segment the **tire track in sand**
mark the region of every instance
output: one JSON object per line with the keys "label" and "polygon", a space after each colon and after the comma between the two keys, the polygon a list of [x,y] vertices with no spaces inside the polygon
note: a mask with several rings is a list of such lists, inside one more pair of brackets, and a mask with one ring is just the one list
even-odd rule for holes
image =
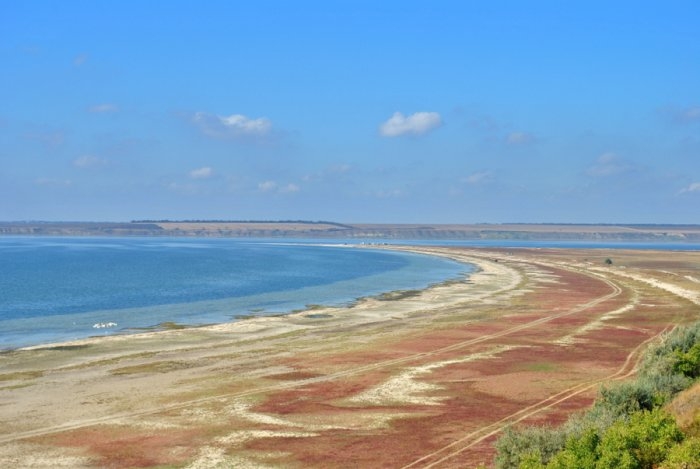
{"label": "tire track in sand", "polygon": [[463,437],[400,468],[403,469],[419,467],[429,469],[449,460],[490,437],[502,431],[508,426],[522,421],[536,414],[549,409],[567,400],[591,389],[605,382],[625,379],[636,373],[638,363],[635,362],[631,369],[632,359],[645,347],[676,326],[668,324],[663,330],[641,343],[628,354],[625,361],[619,370],[610,375],[570,387],[505,417],[491,424],[469,433]]}

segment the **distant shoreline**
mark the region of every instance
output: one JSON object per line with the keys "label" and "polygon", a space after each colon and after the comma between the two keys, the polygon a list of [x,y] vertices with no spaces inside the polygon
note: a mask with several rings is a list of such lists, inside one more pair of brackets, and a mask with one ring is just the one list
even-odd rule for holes
{"label": "distant shoreline", "polygon": [[485,240],[580,241],[674,242],[700,242],[700,225],[648,224],[423,224],[346,224],[323,221],[221,221],[217,220],[161,221],[146,220],[129,222],[0,222],[0,236],[134,236],[177,237],[264,238],[279,238],[373,240]]}

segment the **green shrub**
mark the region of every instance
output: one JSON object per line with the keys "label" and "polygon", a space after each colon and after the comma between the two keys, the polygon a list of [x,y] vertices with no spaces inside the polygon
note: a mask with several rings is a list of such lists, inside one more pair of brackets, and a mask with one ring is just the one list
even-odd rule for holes
{"label": "green shrub", "polygon": [[629,422],[618,422],[609,428],[604,435],[600,443],[597,467],[604,468],[652,469],[665,460],[671,448],[683,439],[683,435],[672,417],[659,409],[648,412],[638,412],[631,415]]}
{"label": "green shrub", "polygon": [[688,351],[684,352],[677,350],[675,352],[676,362],[674,365],[674,371],[690,378],[697,378],[700,374],[700,343],[695,343]]}
{"label": "green shrub", "polygon": [[595,469],[612,468],[644,469],[658,467],[666,469],[700,469],[700,438],[691,438],[682,443],[683,435],[672,418],[659,409],[679,392],[690,387],[694,379],[700,377],[700,322],[691,326],[677,329],[664,337],[661,343],[648,349],[645,353],[636,379],[631,382],[601,388],[597,401],[587,412],[573,416],[559,429],[538,427],[518,430],[508,429],[496,444],[497,454],[495,464],[498,469],[514,468],[535,469],[591,468]]}
{"label": "green shrub", "polygon": [[689,438],[670,449],[667,459],[660,467],[660,469],[700,469],[700,438]]}
{"label": "green shrub", "polygon": [[[495,465],[499,469],[512,469],[519,468],[524,461],[529,460],[531,465],[536,457],[540,462],[544,464],[563,447],[566,439],[564,432],[560,429],[548,427],[528,427],[516,430],[508,427],[496,443],[497,453]],[[532,468],[537,466],[528,465]]]}
{"label": "green shrub", "polygon": [[571,437],[567,442],[564,450],[553,456],[550,462],[546,467],[549,469],[590,468],[595,468],[598,455],[598,447],[600,444],[600,437],[598,432],[594,429],[590,428],[580,435],[576,437]]}
{"label": "green shrub", "polygon": [[611,387],[601,387],[599,398],[596,402],[595,406],[606,408],[614,415],[620,416],[624,416],[640,410],[651,410],[654,406],[655,401],[654,390],[645,383],[636,382],[624,383]]}

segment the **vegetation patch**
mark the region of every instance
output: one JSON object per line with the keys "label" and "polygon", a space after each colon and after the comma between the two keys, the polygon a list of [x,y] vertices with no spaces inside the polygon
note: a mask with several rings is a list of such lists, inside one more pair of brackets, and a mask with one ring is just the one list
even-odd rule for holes
{"label": "vegetation patch", "polygon": [[155,362],[123,367],[111,370],[111,374],[120,376],[125,375],[147,373],[165,373],[192,367],[190,363],[175,361],[162,361],[158,362]]}
{"label": "vegetation patch", "polygon": [[649,349],[643,357],[637,379],[633,381],[601,389],[598,399],[589,411],[575,415],[560,427],[529,427],[518,429],[507,429],[497,443],[495,465],[497,469],[622,468],[635,469],[670,468],[700,468],[700,437],[693,426],[694,416],[684,433],[668,410],[675,396],[700,378],[700,322],[692,326],[677,329],[656,346]]}
{"label": "vegetation patch", "polygon": [[165,330],[178,330],[188,328],[185,325],[170,321],[166,322],[164,322],[158,325],[158,329]]}
{"label": "vegetation patch", "polygon": [[399,290],[383,293],[377,296],[378,301],[394,301],[414,297],[419,296],[422,292],[419,290]]}
{"label": "vegetation patch", "polygon": [[558,371],[562,368],[558,364],[550,362],[531,362],[524,365],[524,371],[541,372],[551,372]]}
{"label": "vegetation patch", "polygon": [[313,313],[315,314],[311,314],[305,315],[306,318],[315,319],[325,319],[334,317],[330,314],[320,313]]}
{"label": "vegetation patch", "polygon": [[41,347],[41,350],[60,351],[81,351],[86,349],[91,346],[88,344],[69,344],[65,345],[59,345],[47,347]]}
{"label": "vegetation patch", "polygon": [[26,371],[6,373],[0,374],[0,382],[35,379],[40,377],[44,375],[44,372],[36,370],[37,371]]}

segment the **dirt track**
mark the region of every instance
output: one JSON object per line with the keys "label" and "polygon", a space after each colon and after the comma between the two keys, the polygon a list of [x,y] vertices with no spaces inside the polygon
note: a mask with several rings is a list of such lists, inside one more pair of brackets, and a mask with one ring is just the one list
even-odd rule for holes
{"label": "dirt track", "polygon": [[[283,318],[266,318],[212,327],[79,342],[55,347],[7,353],[0,356],[0,466],[10,467],[238,467],[468,467],[491,462],[493,441],[506,425],[516,422],[560,422],[570,413],[590,404],[600,383],[630,376],[642,347],[676,324],[697,320],[700,315],[700,253],[562,250],[466,250],[455,248],[419,248],[423,251],[478,264],[482,270],[467,281],[438,286],[416,295],[399,295],[393,300],[368,299],[351,308],[316,309]],[[603,262],[608,256],[615,261],[611,267]]]}

